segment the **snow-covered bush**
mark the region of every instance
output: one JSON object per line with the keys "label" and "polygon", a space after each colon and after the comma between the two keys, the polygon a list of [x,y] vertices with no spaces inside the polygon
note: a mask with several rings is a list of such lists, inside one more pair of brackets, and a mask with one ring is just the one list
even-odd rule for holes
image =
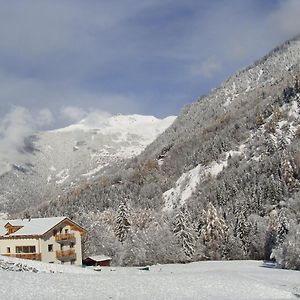
{"label": "snow-covered bush", "polygon": [[287,269],[289,269],[300,270],[300,225],[297,225],[293,224],[290,229],[285,241],[276,249],[273,251],[272,255],[277,261],[280,267]]}
{"label": "snow-covered bush", "polygon": [[192,259],[193,256],[195,252],[196,233],[191,222],[190,221],[190,216],[188,211],[183,205],[176,216],[175,215],[174,234],[177,239],[179,244],[183,250],[187,259]]}
{"label": "snow-covered bush", "polygon": [[208,203],[208,208],[206,212],[206,224],[202,230],[201,235],[205,248],[206,259],[217,260],[222,259],[223,255],[223,250],[226,238],[227,227],[224,220],[221,215],[213,205],[212,203]]}
{"label": "snow-covered bush", "polygon": [[18,261],[19,260],[15,261],[13,260],[11,261],[3,259],[0,259],[0,269],[7,271],[22,272],[32,272],[37,273],[38,271],[36,268],[32,267]]}

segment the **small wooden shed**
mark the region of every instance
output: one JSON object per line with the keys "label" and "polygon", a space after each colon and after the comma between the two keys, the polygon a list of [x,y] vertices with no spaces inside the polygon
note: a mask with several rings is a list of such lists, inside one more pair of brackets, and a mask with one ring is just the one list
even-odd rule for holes
{"label": "small wooden shed", "polygon": [[86,258],[83,260],[83,264],[87,266],[110,266],[112,258],[108,256],[102,255],[97,255],[93,256],[90,256]]}

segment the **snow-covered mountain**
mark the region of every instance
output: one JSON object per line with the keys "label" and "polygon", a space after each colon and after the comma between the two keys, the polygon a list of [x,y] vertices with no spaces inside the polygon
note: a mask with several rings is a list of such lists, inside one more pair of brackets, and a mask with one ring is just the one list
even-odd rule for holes
{"label": "snow-covered mountain", "polygon": [[[299,269],[300,230],[300,73],[300,36],[276,48],[263,58],[232,76],[209,94],[186,106],[170,127],[155,139],[142,153],[118,170],[114,169],[107,170],[105,182],[94,182],[89,186],[74,190],[65,197],[51,203],[35,212],[37,216],[70,215],[90,230],[92,238],[89,244],[89,252],[96,253],[101,249],[124,265],[209,259],[269,259],[272,252],[283,267]],[[127,226],[120,228],[119,224],[130,224],[130,231]],[[118,237],[121,230],[122,240]]]}
{"label": "snow-covered mountain", "polygon": [[164,119],[159,119],[151,116],[133,115],[118,115],[109,117],[100,115],[92,112],[88,117],[75,124],[56,130],[40,132],[31,138],[31,146],[28,154],[28,164],[20,166],[14,166],[13,170],[0,177],[0,202],[4,211],[18,211],[30,205],[37,204],[64,194],[65,191],[81,182],[92,180],[108,166],[115,163],[119,163],[138,154],[171,124],[175,118],[171,116]]}

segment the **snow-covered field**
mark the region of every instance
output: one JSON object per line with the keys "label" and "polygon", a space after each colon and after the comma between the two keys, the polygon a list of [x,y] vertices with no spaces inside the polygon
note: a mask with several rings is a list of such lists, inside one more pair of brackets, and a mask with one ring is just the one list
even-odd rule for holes
{"label": "snow-covered field", "polygon": [[109,267],[103,268],[101,272],[96,272],[89,269],[81,269],[77,267],[67,267],[57,268],[53,265],[54,270],[63,273],[47,273],[50,267],[36,262],[35,267],[41,271],[37,273],[27,272],[15,272],[0,270],[0,299],[124,299],[220,299],[224,300],[245,299],[297,299],[296,294],[300,293],[300,272],[275,269],[263,267],[261,262],[249,261],[231,262],[201,262],[182,265],[161,265],[151,266],[149,271],[142,271],[137,268],[113,268]]}

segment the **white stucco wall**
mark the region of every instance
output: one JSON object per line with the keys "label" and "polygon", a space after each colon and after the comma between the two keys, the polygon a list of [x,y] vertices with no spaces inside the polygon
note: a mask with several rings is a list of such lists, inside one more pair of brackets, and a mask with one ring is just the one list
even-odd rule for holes
{"label": "white stucco wall", "polygon": [[[61,263],[56,257],[56,251],[74,249],[76,254],[76,261],[73,263],[76,265],[82,265],[82,257],[81,236],[79,231],[72,230],[70,226],[68,225],[64,225],[60,224],[62,225],[56,227],[46,236],[45,237],[41,242],[42,256],[42,261],[49,262]],[[59,233],[61,229],[63,235],[64,234],[66,229],[67,229],[69,234],[74,234],[75,238],[75,243],[73,248],[70,248],[70,244],[62,245],[55,240],[54,231],[55,230]],[[51,245],[49,244],[53,244],[53,252],[49,252],[48,249],[48,245]],[[69,262],[64,262],[64,264],[71,264],[71,262],[67,261]]]}
{"label": "white stucco wall", "polygon": [[28,239],[0,239],[0,253],[3,254],[8,254],[7,249],[9,246],[10,248],[10,253],[12,254],[16,254],[16,246],[35,246],[36,248],[36,252],[38,253],[40,252],[40,248],[38,239],[32,239],[26,238]]}

